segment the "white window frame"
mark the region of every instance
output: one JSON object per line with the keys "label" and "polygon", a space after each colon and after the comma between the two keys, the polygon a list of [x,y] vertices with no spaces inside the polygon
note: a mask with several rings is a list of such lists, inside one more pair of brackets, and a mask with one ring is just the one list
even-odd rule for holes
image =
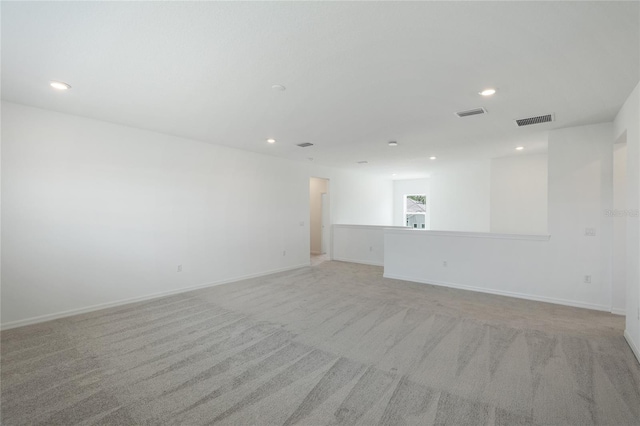
{"label": "white window frame", "polygon": [[430,211],[428,204],[428,199],[427,194],[419,193],[411,193],[409,194],[403,194],[403,226],[406,226],[407,220],[407,198],[411,196],[421,196],[425,197],[425,213],[410,213],[413,214],[423,214],[425,217],[425,228],[412,228],[410,229],[430,230],[430,219],[429,215]]}

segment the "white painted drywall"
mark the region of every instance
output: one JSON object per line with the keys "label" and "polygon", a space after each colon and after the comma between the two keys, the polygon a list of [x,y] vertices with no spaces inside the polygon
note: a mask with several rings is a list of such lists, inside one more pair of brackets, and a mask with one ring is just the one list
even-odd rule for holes
{"label": "white painted drywall", "polygon": [[576,303],[572,300],[560,300],[549,292],[548,260],[549,246],[548,236],[519,236],[512,234],[475,233],[440,231],[425,231],[385,230],[384,276],[386,277],[530,299],[562,303],[594,308],[602,308],[598,305]]}
{"label": "white painted drywall", "polygon": [[328,192],[328,180],[321,178],[311,177],[309,182],[310,192],[310,252],[313,254],[322,254],[322,201],[321,203],[322,195],[320,194]]}
{"label": "white painted drywall", "polygon": [[626,323],[625,336],[640,362],[640,227],[639,218],[635,214],[640,208],[640,83],[630,95],[616,117],[614,124],[614,136],[616,140],[626,132],[627,150],[627,191],[626,208],[631,214],[627,215],[626,230],[627,234],[626,257],[626,279],[627,283],[626,300]]}
{"label": "white painted drywall", "polygon": [[390,226],[392,219],[392,181],[359,173],[276,158],[114,124],[3,102],[2,107],[2,326],[15,326],[134,299],[298,267],[309,264],[309,176],[323,176],[331,179],[331,216],[335,222]]}
{"label": "white painted drywall", "polygon": [[[458,233],[428,231],[422,234],[391,231],[385,233],[385,270],[385,275],[414,281],[461,287],[496,293],[604,310],[611,309],[611,252],[612,230],[611,221],[605,218],[604,210],[611,207],[613,190],[613,132],[612,123],[563,129],[549,132],[548,184],[549,188],[548,208],[549,241],[516,240],[501,238],[493,238],[489,235],[471,237]],[[596,228],[596,236],[587,238],[584,234],[586,227]],[[584,283],[584,275],[591,275],[591,283]],[[436,203],[432,188],[432,203]],[[446,269],[442,264],[443,260],[448,262]]]}
{"label": "white painted drywall", "polygon": [[331,259],[333,260],[381,266],[384,264],[384,231],[385,227],[381,226],[347,225],[332,225],[332,250]]}
{"label": "white painted drywall", "polygon": [[627,196],[626,185],[627,147],[625,134],[617,142],[614,146],[613,205],[613,210],[609,212],[613,226],[612,274],[612,312],[624,315],[625,311],[626,289],[626,247],[627,231],[626,227],[627,221],[626,206]]}
{"label": "white painted drywall", "polygon": [[[568,299],[611,307],[611,257],[613,228],[611,220],[605,216],[605,210],[611,208],[613,197],[613,128],[611,123],[561,129],[549,132],[548,154],[549,158],[548,168],[549,172],[548,226],[551,239],[549,291],[560,299]],[[596,236],[585,236],[585,228],[595,228]],[[591,283],[584,283],[585,275],[591,275]]]}
{"label": "white painted drywall", "polygon": [[429,229],[430,198],[429,189],[429,179],[426,178],[422,179],[395,180],[393,183],[394,187],[393,212],[393,222],[395,226],[405,226],[404,209],[404,196],[414,194],[425,194],[427,201],[427,219],[426,228]]}
{"label": "white painted drywall", "polygon": [[435,230],[469,231],[476,232],[488,232],[490,228],[490,160],[453,165],[433,173],[429,179],[430,193],[430,229]]}
{"label": "white painted drywall", "polygon": [[388,226],[392,224],[393,207],[392,203],[393,195],[393,185],[392,180],[382,177],[334,168],[326,167],[310,167],[308,173],[312,176],[326,176],[330,182],[330,216],[332,224],[352,224]]}
{"label": "white painted drywall", "polygon": [[491,232],[496,233],[531,234],[547,234],[547,168],[548,158],[546,154],[538,154],[534,155],[520,155],[491,159],[491,189],[490,194]]}

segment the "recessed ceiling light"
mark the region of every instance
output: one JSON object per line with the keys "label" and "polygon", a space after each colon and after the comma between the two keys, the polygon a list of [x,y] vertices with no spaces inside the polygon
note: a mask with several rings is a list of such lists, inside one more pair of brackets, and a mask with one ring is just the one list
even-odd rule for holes
{"label": "recessed ceiling light", "polygon": [[392,176],[397,176],[397,174],[395,173],[393,173]]}
{"label": "recessed ceiling light", "polygon": [[488,88],[478,93],[483,96],[491,96],[495,94],[496,93],[496,89],[490,88]]}
{"label": "recessed ceiling light", "polygon": [[398,146],[398,142],[396,141],[390,141],[389,140],[388,145],[392,147]]}
{"label": "recessed ceiling light", "polygon": [[68,84],[63,82],[55,81],[51,81],[50,84],[51,87],[58,90],[67,90],[71,88],[72,87]]}
{"label": "recessed ceiling light", "polygon": [[270,139],[267,139],[267,142],[271,144],[273,144],[277,141],[276,140],[272,138],[268,138]]}
{"label": "recessed ceiling light", "polygon": [[435,160],[438,158],[436,156],[432,156],[428,158],[431,160]]}
{"label": "recessed ceiling light", "polygon": [[522,146],[518,146],[520,147],[516,147],[516,150],[520,150],[519,151],[524,149],[524,147]]}
{"label": "recessed ceiling light", "polygon": [[278,84],[275,84],[271,86],[272,89],[276,91],[285,91],[286,89],[286,87],[282,85]]}

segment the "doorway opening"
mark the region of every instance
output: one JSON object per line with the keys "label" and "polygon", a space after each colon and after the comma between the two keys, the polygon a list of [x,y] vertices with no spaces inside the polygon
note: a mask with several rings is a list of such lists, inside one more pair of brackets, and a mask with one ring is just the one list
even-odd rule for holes
{"label": "doorway opening", "polygon": [[329,179],[312,177],[310,179],[310,257],[312,267],[330,259],[330,223]]}

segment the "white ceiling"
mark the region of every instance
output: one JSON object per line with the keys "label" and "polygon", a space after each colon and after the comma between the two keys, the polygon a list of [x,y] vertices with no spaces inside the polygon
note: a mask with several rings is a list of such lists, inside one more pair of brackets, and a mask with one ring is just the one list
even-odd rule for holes
{"label": "white ceiling", "polygon": [[[344,2],[216,2],[2,2],[2,99],[301,161],[312,156],[317,163],[405,177],[425,176],[444,165],[469,159],[513,155],[515,145],[526,145],[526,152],[544,152],[548,129],[612,120],[639,79],[639,2]],[[555,112],[555,122],[517,129],[512,119]],[[483,106],[490,112],[486,115],[460,119],[453,112]],[[74,87],[66,93],[56,92],[48,86],[49,79],[65,81]],[[487,86],[499,88],[493,98],[483,98],[476,93]],[[279,93],[271,89],[272,84],[283,84],[288,90]],[[296,147],[302,141],[316,144],[309,149]],[[278,139],[274,146],[264,142],[269,136]],[[392,149],[386,144],[395,139],[400,145]],[[369,160],[368,165],[356,165],[357,160]]]}

